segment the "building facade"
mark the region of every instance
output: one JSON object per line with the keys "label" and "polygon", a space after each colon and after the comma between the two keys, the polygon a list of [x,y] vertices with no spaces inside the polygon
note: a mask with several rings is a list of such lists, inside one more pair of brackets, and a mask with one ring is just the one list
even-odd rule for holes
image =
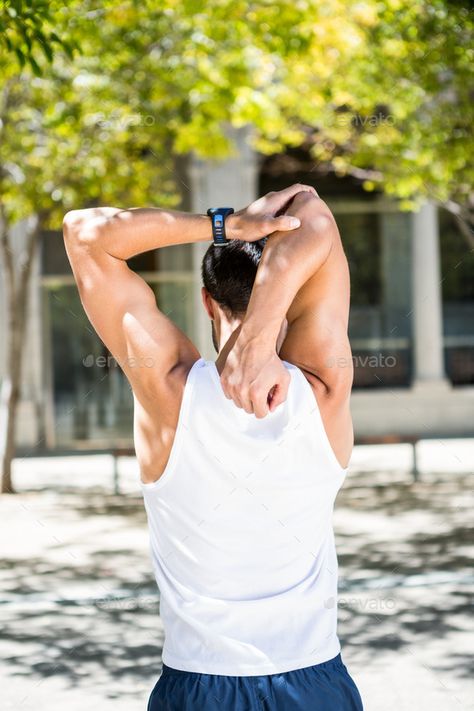
{"label": "building facade", "polygon": [[[280,157],[263,159],[250,149],[244,131],[236,131],[236,156],[218,163],[193,159],[187,164],[183,208],[203,213],[210,205],[244,206],[261,194],[299,181],[313,184],[335,214],[350,265],[352,288],[350,331],[356,380],[351,403],[357,437],[412,435],[429,437],[474,435],[474,257],[451,216],[428,201],[416,213],[402,212],[397,204],[378,194],[365,193],[354,180],[320,177],[301,163]],[[81,307],[59,232],[44,233],[32,282],[18,438],[20,446],[40,448],[105,448],[115,445],[129,446],[132,440],[132,400],[130,388],[116,363],[95,335]],[[160,308],[193,338],[205,358],[213,358],[209,321],[200,301],[200,265],[206,244],[167,248],[135,258],[130,264],[152,285]],[[18,225],[15,243],[21,244],[22,232]]]}

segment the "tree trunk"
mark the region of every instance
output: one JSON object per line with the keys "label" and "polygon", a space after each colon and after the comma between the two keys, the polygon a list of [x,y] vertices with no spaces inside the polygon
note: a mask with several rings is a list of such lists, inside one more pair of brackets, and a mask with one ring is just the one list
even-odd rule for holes
{"label": "tree trunk", "polygon": [[35,223],[28,232],[25,248],[20,257],[18,269],[15,269],[13,252],[9,242],[7,225],[3,209],[1,213],[0,242],[4,266],[7,319],[7,347],[5,369],[0,395],[0,459],[1,493],[15,493],[12,478],[12,462],[15,450],[16,421],[21,388],[22,361],[27,313],[28,298],[33,264],[39,230],[39,221],[35,219]]}
{"label": "tree trunk", "polygon": [[[13,338],[12,331],[10,330],[10,341],[8,348],[6,369],[0,393],[0,461],[1,483],[1,493],[15,493],[12,481],[12,462],[15,450],[15,435],[18,403],[20,394],[21,378],[19,363],[21,356],[21,350],[15,344],[18,338]],[[14,328],[18,331],[18,313],[13,318],[16,322]],[[12,328],[12,319],[9,319],[10,329]]]}

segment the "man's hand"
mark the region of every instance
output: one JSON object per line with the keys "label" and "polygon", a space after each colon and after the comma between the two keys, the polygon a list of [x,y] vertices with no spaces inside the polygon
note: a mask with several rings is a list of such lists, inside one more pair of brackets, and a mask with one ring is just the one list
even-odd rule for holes
{"label": "man's hand", "polygon": [[276,231],[290,231],[300,226],[300,220],[290,215],[281,214],[296,194],[303,192],[308,192],[316,196],[317,194],[313,187],[301,184],[295,184],[285,189],[275,192],[271,192],[255,201],[245,208],[229,216],[226,221],[226,233],[229,238],[252,242],[262,238]]}
{"label": "man's hand", "polygon": [[249,339],[241,331],[227,357],[221,377],[222,388],[227,398],[232,399],[237,406],[244,409],[248,413],[254,413],[257,418],[263,418],[286,399],[290,381],[290,374],[278,356],[276,351],[274,342],[264,336],[257,336]]}

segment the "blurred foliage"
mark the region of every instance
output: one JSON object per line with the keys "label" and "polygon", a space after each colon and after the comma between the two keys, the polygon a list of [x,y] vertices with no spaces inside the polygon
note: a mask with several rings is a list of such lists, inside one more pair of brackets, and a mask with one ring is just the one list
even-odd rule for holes
{"label": "blurred foliage", "polygon": [[14,54],[21,69],[28,64],[35,74],[41,74],[41,68],[35,56],[40,52],[50,63],[53,58],[54,49],[59,48],[72,58],[74,49],[78,47],[64,35],[60,36],[56,33],[57,15],[63,12],[62,4],[48,0],[6,0],[0,3],[0,46],[3,50]]}
{"label": "blurred foliage", "polygon": [[[472,182],[472,105],[474,54],[472,16],[463,4],[436,0],[330,0],[324,3],[313,0],[210,0],[204,5],[196,0],[129,0],[117,3],[73,0],[62,7],[49,2],[36,67],[26,60],[22,69],[11,57],[14,50],[0,44],[1,196],[12,220],[36,210],[49,213],[55,226],[64,210],[86,203],[155,204],[176,201],[179,184],[171,155],[193,151],[201,157],[222,156],[233,150],[226,135],[226,126],[253,125],[253,143],[260,152],[271,153],[304,143],[310,147],[315,163],[342,174],[363,174],[367,191],[379,187],[413,205],[413,200],[427,196],[442,201],[466,202]],[[46,6],[33,0],[29,3],[3,3],[1,22],[11,6]],[[64,48],[48,30],[53,20],[55,36],[66,39]],[[27,55],[32,53],[26,40],[18,48]],[[68,55],[73,47],[79,48],[72,62]]]}

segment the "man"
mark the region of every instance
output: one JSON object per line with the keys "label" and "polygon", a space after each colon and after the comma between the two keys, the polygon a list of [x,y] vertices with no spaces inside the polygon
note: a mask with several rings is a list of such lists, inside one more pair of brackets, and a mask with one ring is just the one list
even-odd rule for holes
{"label": "man", "polygon": [[[66,247],[85,310],[98,334],[122,367],[132,387],[134,399],[134,438],[149,526],[153,566],[160,591],[160,611],[164,625],[163,671],[150,697],[148,710],[253,711],[345,711],[362,709],[359,693],[341,658],[336,628],[337,564],[331,518],[335,496],[344,479],[354,440],[349,405],[353,365],[348,341],[349,279],[347,263],[334,218],[312,187],[295,184],[284,191],[269,194],[233,215],[226,209],[213,210],[210,217],[166,210],[98,208],[68,212],[63,223]],[[218,354],[216,362],[203,360],[193,343],[157,307],[153,292],[125,261],[137,254],[164,246],[209,240],[213,234],[218,244],[210,246],[203,260],[203,302],[212,323],[213,340]]]}

